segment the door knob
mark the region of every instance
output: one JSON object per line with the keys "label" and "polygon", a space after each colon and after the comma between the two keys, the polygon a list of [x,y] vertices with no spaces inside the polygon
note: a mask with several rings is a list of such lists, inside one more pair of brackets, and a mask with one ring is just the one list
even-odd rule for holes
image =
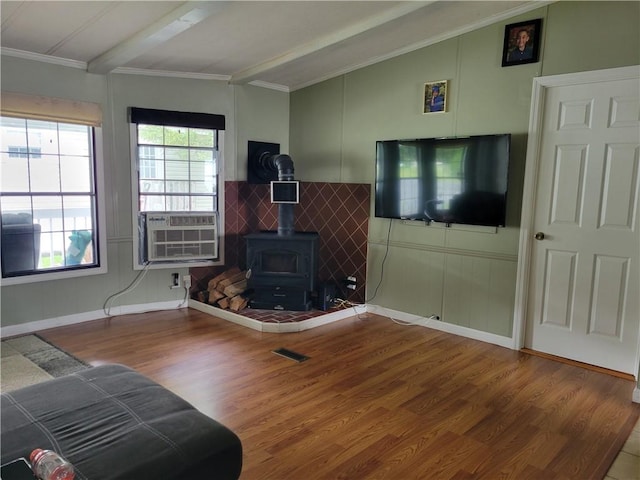
{"label": "door knob", "polygon": [[537,232],[534,238],[537,240],[543,240],[545,238],[545,234],[542,232]]}

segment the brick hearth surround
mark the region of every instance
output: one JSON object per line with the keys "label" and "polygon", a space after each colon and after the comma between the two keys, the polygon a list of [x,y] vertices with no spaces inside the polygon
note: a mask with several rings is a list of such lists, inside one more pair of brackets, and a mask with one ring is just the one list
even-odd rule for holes
{"label": "brick hearth surround", "polygon": [[[320,238],[318,277],[319,282],[333,281],[338,284],[348,275],[355,275],[358,281],[357,289],[349,294],[347,300],[357,303],[363,303],[365,290],[368,224],[370,210],[370,184],[352,184],[300,182],[300,203],[295,206],[295,231],[318,231]],[[236,182],[225,182],[225,267],[200,267],[189,269],[192,276],[192,295],[207,288],[208,280],[234,265],[246,269],[246,245],[244,235],[265,230],[277,230],[278,206],[270,203],[269,186]],[[315,312],[288,312],[242,311],[243,315],[262,321],[276,321],[270,318],[275,314],[279,321],[300,321],[300,314],[308,318],[319,314]],[[293,314],[293,318],[283,318]]]}

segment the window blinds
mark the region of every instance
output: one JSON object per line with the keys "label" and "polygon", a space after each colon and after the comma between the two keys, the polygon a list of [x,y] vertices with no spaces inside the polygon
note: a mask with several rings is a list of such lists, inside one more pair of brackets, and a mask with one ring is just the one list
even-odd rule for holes
{"label": "window blinds", "polygon": [[192,128],[197,128],[223,130],[225,129],[225,116],[217,114],[182,112],[130,107],[129,112],[130,122],[143,124],[181,126]]}
{"label": "window blinds", "polygon": [[95,103],[58,98],[2,91],[1,95],[0,112],[3,116],[24,118],[47,121],[55,121],[63,123],[71,123],[99,127],[102,123],[102,113],[101,106]]}

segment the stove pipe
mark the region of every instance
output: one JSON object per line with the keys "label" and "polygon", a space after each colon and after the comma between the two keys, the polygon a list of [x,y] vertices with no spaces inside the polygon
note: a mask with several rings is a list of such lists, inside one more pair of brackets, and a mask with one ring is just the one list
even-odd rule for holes
{"label": "stove pipe", "polygon": [[[285,154],[276,154],[278,155],[266,156],[260,159],[262,164],[267,168],[271,170],[277,170],[278,174],[278,180],[283,181],[290,181],[294,180],[294,167],[293,162],[290,156]],[[277,234],[282,236],[287,235],[291,235],[295,233],[294,226],[294,204],[279,203],[278,206],[278,225]]]}

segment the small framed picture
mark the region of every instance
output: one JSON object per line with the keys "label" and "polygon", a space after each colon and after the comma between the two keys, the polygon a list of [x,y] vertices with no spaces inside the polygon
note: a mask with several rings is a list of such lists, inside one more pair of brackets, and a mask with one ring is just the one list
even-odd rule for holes
{"label": "small framed picture", "polygon": [[503,48],[502,63],[502,67],[533,63],[538,62],[539,58],[541,26],[542,19],[536,19],[534,20],[516,23],[505,26],[504,42]]}
{"label": "small framed picture", "polygon": [[423,113],[439,113],[447,111],[448,80],[441,80],[441,81],[425,83],[424,87],[423,104]]}

